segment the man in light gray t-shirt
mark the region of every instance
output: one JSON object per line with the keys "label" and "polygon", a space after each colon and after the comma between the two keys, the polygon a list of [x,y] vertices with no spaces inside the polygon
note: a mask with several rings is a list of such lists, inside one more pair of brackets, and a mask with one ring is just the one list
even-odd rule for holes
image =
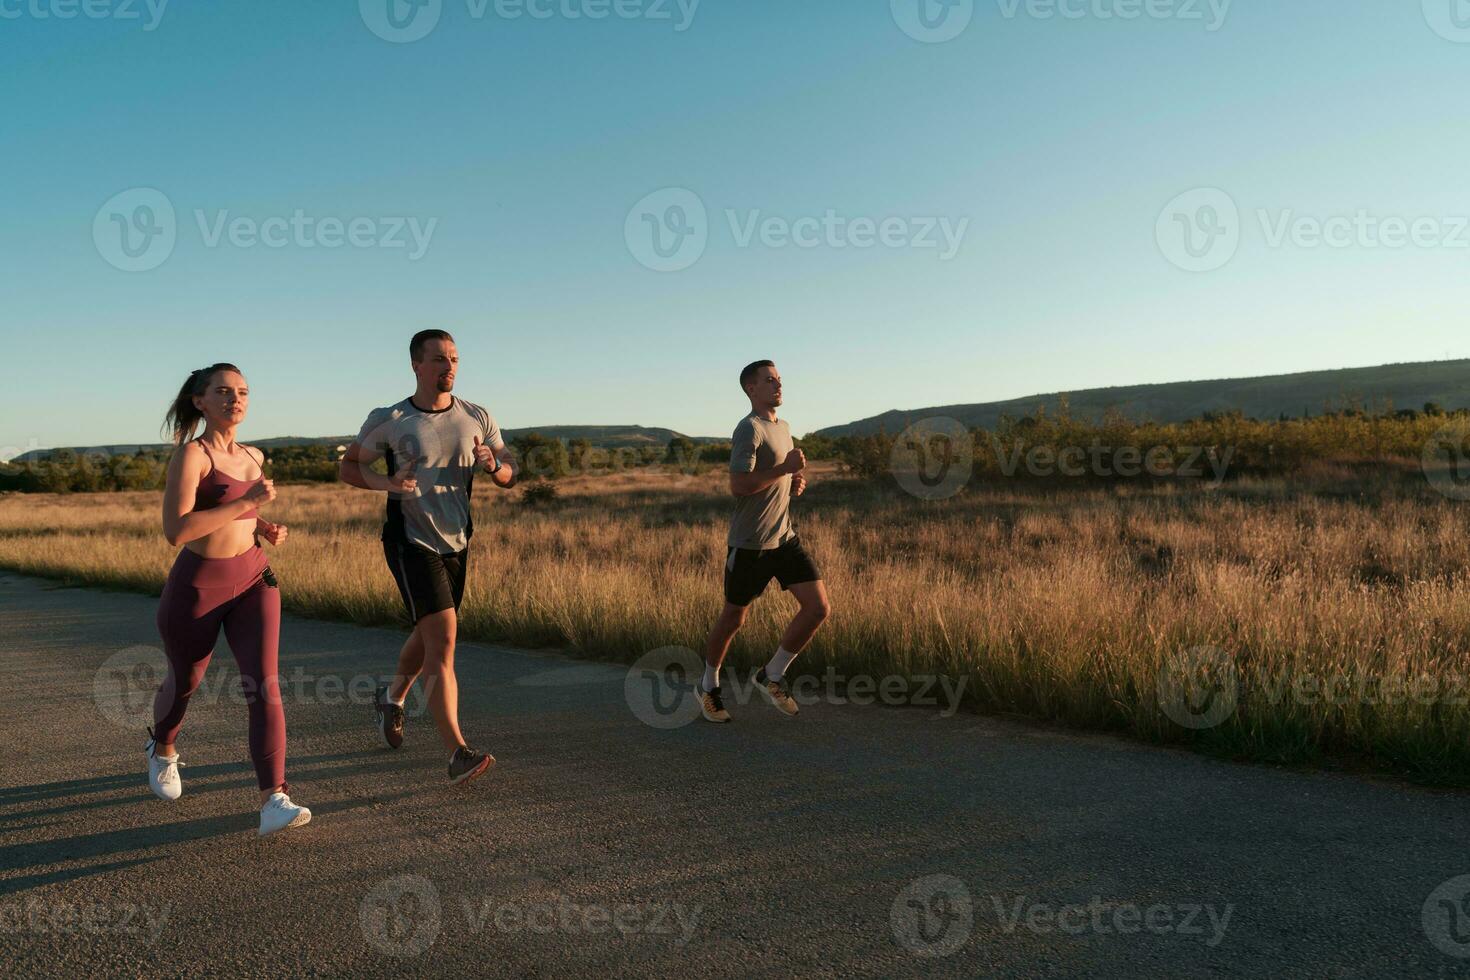
{"label": "man in light gray t-shirt", "polygon": [[[407,693],[421,674],[426,676],[425,692],[443,744],[450,751],[449,780],[460,784],[479,775],[495,762],[492,755],[469,748],[459,728],[453,656],[457,637],[458,614],[465,589],[470,539],[474,531],[469,502],[476,472],[483,473],[494,486],[507,489],[515,484],[516,470],[496,422],[484,408],[452,395],[460,359],[452,336],[441,329],[418,332],[409,343],[410,365],[417,381],[414,394],[390,406],[372,410],[340,463],[339,478],[352,486],[387,493],[386,516],[382,534],[384,556],[407,613],[412,630],[400,653],[396,674],[377,689],[374,708],[378,734],[391,749],[402,745]],[[382,459],[388,475],[374,472],[372,464]]]}
{"label": "man in light gray t-shirt", "polygon": [[451,395],[450,405],[437,410],[419,407],[411,396],[391,406],[374,409],[366,418],[356,442],[361,448],[382,457],[390,474],[411,467],[417,480],[417,494],[389,494],[383,540],[405,541],[442,555],[465,551],[474,529],[469,506],[471,489],[478,466],[474,451],[478,443],[498,452],[505,447],[499,428],[487,409]]}
{"label": "man in light gray t-shirt", "polygon": [[724,575],[725,606],[706,642],[704,675],[698,690],[703,717],[712,722],[726,722],[731,718],[723,705],[719,678],[721,666],[735,634],[745,622],[749,605],[763,592],[773,577],[796,598],[801,607],[783,634],[775,656],[755,675],[755,686],[774,705],[789,717],[799,713],[785,680],[786,670],[829,615],[830,607],[820,571],[796,535],[789,513],[791,500],[805,492],[805,455],[794,445],[787,422],[776,417],[776,409],[782,404],[782,380],[772,361],[759,361],[741,371],[740,383],[750,401],[751,413],[738,424],[731,439],[730,488],[737,501],[729,533]]}

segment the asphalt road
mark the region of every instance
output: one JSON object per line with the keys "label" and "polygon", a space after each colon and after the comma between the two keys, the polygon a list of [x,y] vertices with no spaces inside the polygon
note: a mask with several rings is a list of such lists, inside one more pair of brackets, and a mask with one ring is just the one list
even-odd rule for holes
{"label": "asphalt road", "polygon": [[395,753],[376,744],[367,689],[394,661],[400,634],[287,617],[282,642],[293,792],[315,815],[310,826],[261,841],[255,834],[257,796],[245,752],[245,708],[220,680],[234,669],[223,642],[180,740],[185,795],[170,805],[145,787],[142,721],[158,653],[153,599],[0,575],[0,657],[8,690],[0,700],[7,736],[0,763],[0,959],[17,976],[143,975],[580,976],[983,975],[1029,977],[1470,976],[1470,796],[1346,776],[1233,765],[1179,752],[933,710],[813,703],[791,721],[761,703],[736,704],[734,725],[651,726],[630,705],[625,668],[471,643],[458,654],[463,728],[500,763],[477,783],[451,790],[430,718],[410,715],[407,746]]}

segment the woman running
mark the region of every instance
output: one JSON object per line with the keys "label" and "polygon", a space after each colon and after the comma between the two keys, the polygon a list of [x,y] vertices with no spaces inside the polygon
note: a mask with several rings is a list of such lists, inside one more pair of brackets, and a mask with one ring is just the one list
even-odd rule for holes
{"label": "woman running", "polygon": [[[189,699],[202,680],[222,626],[238,665],[249,711],[249,748],[261,793],[260,836],[308,823],[311,811],[291,802],[285,778],[285,724],[278,675],[279,594],[258,538],[278,546],[287,538],[287,528],[258,518],[258,508],[276,498],[273,483],[263,476],[263,455],[234,441],[248,404],[248,384],[235,365],[220,363],[190,373],[165,418],[178,448],[168,468],[163,515],[164,534],[171,545],[183,545],[171,569],[156,616],[168,663],[167,676],[156,695],[147,749],[150,787],[162,800],[177,800],[182,793],[175,743]],[[205,431],[195,440],[192,435],[202,421]]]}

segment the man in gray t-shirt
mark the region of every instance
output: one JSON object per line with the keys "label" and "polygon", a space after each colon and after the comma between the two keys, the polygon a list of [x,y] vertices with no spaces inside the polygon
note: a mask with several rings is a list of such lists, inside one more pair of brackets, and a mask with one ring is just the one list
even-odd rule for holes
{"label": "man in gray t-shirt", "polygon": [[[760,551],[778,547],[794,537],[789,512],[794,480],[799,478],[787,472],[759,492],[738,496],[728,539],[728,547]],[[780,468],[795,449],[787,421],[765,418],[753,411],[738,424],[733,434],[730,469],[735,475]]]}
{"label": "man in gray t-shirt", "polygon": [[[378,689],[374,707],[379,734],[391,749],[402,745],[405,697],[420,673],[427,675],[425,689],[443,744],[451,750],[449,776],[456,783],[476,777],[494,763],[493,756],[469,749],[460,731],[457,714],[457,683],[453,668],[458,613],[465,587],[469,541],[474,531],[469,504],[475,475],[483,471],[498,488],[514,486],[516,471],[496,422],[484,408],[451,395],[459,359],[453,338],[445,331],[427,330],[415,335],[410,344],[411,366],[418,382],[414,395],[388,407],[372,410],[341,462],[339,477],[354,487],[387,492],[386,517],[382,534],[384,554],[413,628],[401,651],[396,676]],[[388,476],[375,473],[369,465],[383,459]]]}
{"label": "man in gray t-shirt", "polygon": [[475,473],[480,468],[473,451],[480,442],[496,451],[505,446],[495,419],[482,407],[450,395],[450,405],[437,409],[422,408],[412,395],[394,405],[373,410],[364,422],[355,444],[384,460],[389,474],[410,468],[416,479],[415,493],[389,493],[383,539],[405,542],[445,555],[464,551],[474,530],[469,504]]}
{"label": "man in gray t-shirt", "polygon": [[738,424],[731,439],[730,488],[737,501],[730,528],[725,566],[725,606],[705,645],[706,668],[698,691],[703,717],[712,722],[727,722],[730,717],[721,700],[720,669],[735,634],[745,621],[750,603],[763,592],[773,577],[796,598],[801,608],[783,634],[776,655],[755,676],[755,686],[781,711],[791,717],[799,712],[785,679],[786,670],[829,615],[830,607],[821,574],[796,535],[790,516],[790,500],[805,492],[805,455],[794,446],[788,424],[775,416],[782,401],[782,381],[773,361],[759,361],[747,366],[740,375],[741,385],[750,401],[751,413]]}

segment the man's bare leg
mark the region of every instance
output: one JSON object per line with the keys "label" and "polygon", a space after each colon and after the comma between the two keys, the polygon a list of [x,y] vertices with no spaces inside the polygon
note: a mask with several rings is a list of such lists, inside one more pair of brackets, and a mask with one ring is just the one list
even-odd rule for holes
{"label": "man's bare leg", "polygon": [[727,601],[707,639],[705,647],[705,668],[703,676],[697,683],[697,694],[703,716],[708,721],[722,723],[730,721],[730,716],[724,707],[720,693],[719,671],[734,637],[745,621],[748,608],[735,605]]}
{"label": "man's bare leg", "polygon": [[458,723],[457,712],[458,701],[456,677],[454,671],[454,654],[457,632],[457,614],[452,608],[421,617],[416,632],[420,635],[423,650],[422,669],[429,695],[429,705],[445,747],[452,751],[465,745]]}
{"label": "man's bare leg", "polygon": [[749,607],[739,606],[726,602],[706,641],[705,650],[705,663],[717,673],[727,655],[733,639],[745,622]]}
{"label": "man's bare leg", "polygon": [[780,643],[781,648],[793,655],[799,654],[811,641],[817,631],[830,615],[831,609],[823,581],[816,581],[791,585],[790,591],[800,604],[800,609],[783,634]]}
{"label": "man's bare leg", "polygon": [[786,671],[798,654],[807,646],[831,611],[823,583],[818,580],[791,585],[790,590],[800,605],[800,609],[784,632],[775,655],[756,675],[756,689],[762,692],[772,704],[788,716],[795,716],[800,711],[785,682]]}
{"label": "man's bare leg", "polygon": [[417,624],[401,649],[396,676],[389,684],[388,695],[389,699],[395,702],[403,702],[414,681],[422,670],[424,661],[424,646],[420,629]]}

